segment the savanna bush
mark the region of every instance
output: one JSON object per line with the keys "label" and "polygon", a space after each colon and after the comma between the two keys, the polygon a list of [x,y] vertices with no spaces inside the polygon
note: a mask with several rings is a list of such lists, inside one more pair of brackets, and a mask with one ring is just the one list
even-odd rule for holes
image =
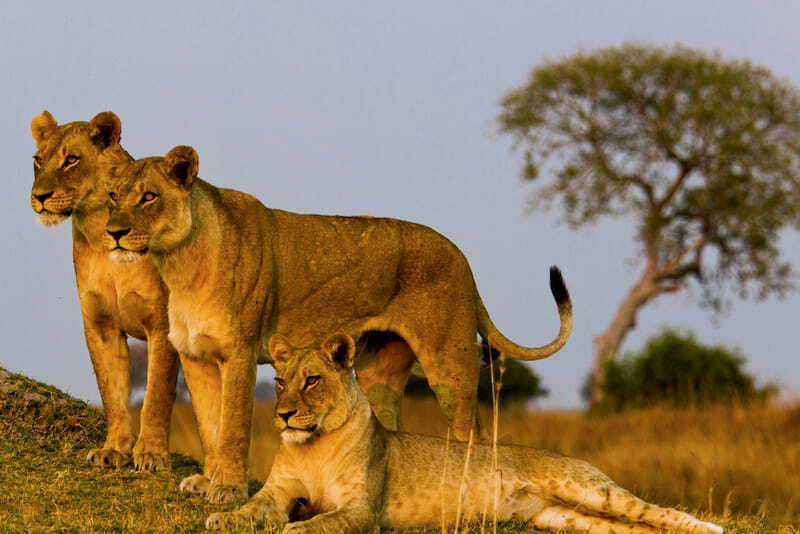
{"label": "savanna bush", "polygon": [[[492,390],[491,369],[494,368],[496,383],[501,383],[499,399],[499,408],[521,407],[528,401],[547,396],[550,392],[541,384],[541,378],[533,371],[525,365],[515,360],[506,358],[502,359],[496,359],[493,366],[487,366],[481,369],[478,386],[478,399],[479,403],[492,406]],[[433,393],[424,377],[414,373],[409,378],[405,391],[406,395],[414,397],[433,396]]]}
{"label": "savanna bush", "polygon": [[[678,408],[700,408],[720,404],[745,404],[766,402],[778,391],[774,384],[758,387],[754,378],[744,371],[745,358],[738,349],[702,344],[692,332],[683,333],[668,329],[649,339],[641,351],[625,354],[621,360],[607,362],[602,401],[591,408],[596,412],[612,412],[663,405]],[[589,397],[592,385],[589,379],[583,393]]]}

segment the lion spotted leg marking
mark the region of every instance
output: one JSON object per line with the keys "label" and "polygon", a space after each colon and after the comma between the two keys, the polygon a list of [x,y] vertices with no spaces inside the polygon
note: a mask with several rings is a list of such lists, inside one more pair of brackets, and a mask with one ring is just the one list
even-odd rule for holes
{"label": "lion spotted leg marking", "polygon": [[[125,337],[109,317],[92,317],[84,308],[84,328],[86,340],[102,401],[108,429],[107,436],[102,448],[90,450],[86,460],[95,466],[119,468],[130,463],[133,438],[130,416],[127,405],[130,388],[130,366],[128,349]],[[83,301],[81,306],[87,306]]]}
{"label": "lion spotted leg marking", "polygon": [[620,522],[605,518],[586,515],[562,506],[549,506],[537,514],[532,520],[532,524],[537,528],[555,531],[567,530],[589,534],[658,534],[660,529],[646,525]]}
{"label": "lion spotted leg marking", "polygon": [[702,521],[686,513],[670,508],[661,507],[644,501],[618,485],[595,467],[585,462],[572,460],[572,472],[570,477],[563,477],[556,471],[547,486],[554,496],[562,502],[579,506],[585,511],[605,516],[611,516],[625,519],[634,523],[645,523],[653,527],[675,531],[702,534],[720,534],[724,531],[720,526]]}
{"label": "lion spotted leg marking", "polygon": [[174,403],[178,370],[177,353],[168,340],[164,331],[148,336],[148,351],[147,386],[140,419],[140,432],[133,453],[134,466],[138,470],[156,471],[168,467],[168,438],[172,407]]}
{"label": "lion spotted leg marking", "polygon": [[220,371],[217,363],[190,357],[184,354],[180,354],[180,359],[187,385],[189,390],[196,419],[203,453],[203,474],[192,475],[183,479],[180,484],[180,490],[187,493],[206,495],[212,477],[216,469],[217,447],[220,413],[220,397],[222,389]]}
{"label": "lion spotted leg marking", "polygon": [[396,431],[399,427],[399,416],[400,406],[407,380],[415,360],[415,356],[409,345],[404,341],[391,341],[377,351],[364,366],[357,368],[357,380],[362,390],[366,395],[374,414],[385,429]]}
{"label": "lion spotted leg marking", "polygon": [[580,503],[590,510],[605,514],[609,514],[627,519],[634,522],[646,523],[659,528],[684,532],[703,534],[720,534],[724,531],[720,526],[699,520],[691,515],[671,508],[667,508],[646,502],[610,481],[608,484],[601,485],[597,490],[586,493]]}

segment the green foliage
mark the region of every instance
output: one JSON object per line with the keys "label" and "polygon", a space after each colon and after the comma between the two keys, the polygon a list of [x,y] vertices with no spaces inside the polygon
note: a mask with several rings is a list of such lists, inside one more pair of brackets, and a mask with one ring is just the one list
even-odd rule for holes
{"label": "green foliage", "polygon": [[796,88],[749,61],[726,61],[717,55],[678,46],[668,48],[628,45],[572,55],[534,68],[527,83],[504,97],[499,121],[501,132],[512,135],[524,158],[523,177],[541,182],[531,207],[559,207],[565,222],[574,228],[593,223],[603,216],[635,216],[644,257],[668,292],[678,288],[674,284],[692,274],[703,288],[703,304],[721,307],[724,287],[729,284],[739,297],[782,294],[791,287],[791,268],[779,255],[778,236],[783,227],[800,224],[800,94]]}
{"label": "green foliage", "polygon": [[[541,378],[521,362],[506,358],[502,364],[500,359],[494,361],[495,378],[500,378],[501,366],[505,366],[502,376],[502,385],[500,395],[500,408],[507,408],[520,405],[528,401],[547,396],[550,392],[541,385]],[[478,401],[483,404],[492,406],[491,367],[487,366],[481,370],[478,387]],[[409,396],[434,396],[425,377],[412,374],[409,378],[405,392]]]}
{"label": "green foliage", "polygon": [[673,330],[666,330],[660,335],[650,338],[641,352],[626,354],[621,361],[607,361],[603,390],[604,394],[603,401],[592,409],[602,412],[617,412],[627,409],[666,405],[679,408],[695,408],[718,404],[748,403],[768,401],[778,390],[774,386],[756,387],[754,378],[743,370],[745,359],[738,350],[717,346],[708,346],[699,342],[692,333],[681,334]]}

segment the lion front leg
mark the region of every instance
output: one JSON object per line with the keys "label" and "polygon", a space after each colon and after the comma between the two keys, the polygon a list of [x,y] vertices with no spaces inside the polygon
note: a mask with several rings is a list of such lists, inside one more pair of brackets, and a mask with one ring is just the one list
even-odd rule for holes
{"label": "lion front leg", "polygon": [[242,507],[232,512],[219,512],[211,514],[204,523],[207,530],[223,530],[238,526],[246,526],[261,529],[270,534],[279,534],[288,520],[288,515],[278,513],[270,503],[253,499]]}
{"label": "lion front leg", "polygon": [[237,526],[250,526],[254,528],[262,529],[268,533],[272,533],[276,534],[280,533],[287,522],[289,518],[283,517],[267,505],[263,503],[255,503],[251,501],[239,509],[231,512],[219,512],[211,514],[207,519],[205,525],[206,529],[211,530],[219,530],[228,529]]}
{"label": "lion front leg", "polygon": [[165,332],[159,331],[148,336],[148,351],[147,384],[143,406],[140,418],[140,432],[133,453],[134,466],[138,470],[156,471],[168,467],[168,439],[171,414],[175,396],[178,369],[177,362],[177,353],[168,340]]}
{"label": "lion front leg", "polygon": [[206,496],[211,483],[211,479],[216,471],[219,427],[220,423],[220,402],[222,386],[219,367],[216,362],[198,358],[194,358],[181,352],[180,357],[182,367],[191,398],[203,452],[203,473],[188,476],[181,481],[180,490],[185,493],[201,495]]}
{"label": "lion front leg", "polygon": [[[336,495],[335,501],[339,501],[334,510],[322,513],[304,521],[300,521],[287,524],[283,531],[284,534],[349,534],[376,533],[380,531],[378,523],[378,513],[379,505],[376,498],[382,486],[382,476],[374,472],[380,466],[372,465],[364,470],[354,466],[353,471],[349,472],[346,479],[339,479],[329,490],[331,495]],[[372,480],[368,473],[372,469]]]}
{"label": "lion front leg", "polygon": [[269,533],[279,534],[289,520],[288,510],[294,501],[293,493],[279,483],[268,480],[259,492],[244,505],[235,511],[213,513],[207,519],[205,525],[207,530],[217,530],[230,528],[236,526],[251,526],[257,528],[263,528]]}
{"label": "lion front leg", "polygon": [[283,534],[348,534],[379,533],[380,531],[376,517],[365,514],[356,513],[352,510],[341,509],[335,511],[324,513],[305,521],[290,523],[283,528]]}
{"label": "lion front leg", "polygon": [[222,392],[220,411],[221,416],[216,454],[216,466],[206,498],[209,502],[216,503],[234,502],[247,496],[248,457],[253,407],[256,370],[255,360],[243,351],[223,361],[220,365]]}
{"label": "lion front leg", "polygon": [[107,436],[102,448],[92,449],[87,456],[87,461],[96,466],[118,468],[130,463],[133,438],[130,415],[127,406],[130,389],[130,363],[126,338],[110,316],[93,317],[84,312],[84,326],[85,336],[102,401],[107,427]]}

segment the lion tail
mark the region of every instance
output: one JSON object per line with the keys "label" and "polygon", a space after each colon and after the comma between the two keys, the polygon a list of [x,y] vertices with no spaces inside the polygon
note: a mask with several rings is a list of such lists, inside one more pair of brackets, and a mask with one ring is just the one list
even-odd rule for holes
{"label": "lion tail", "polygon": [[478,330],[481,335],[488,343],[490,347],[515,359],[528,361],[546,358],[556,353],[565,345],[571,334],[573,326],[573,316],[571,299],[560,271],[557,266],[551,266],[550,271],[550,289],[557,305],[560,319],[560,328],[556,337],[546,345],[538,347],[527,347],[519,345],[505,337],[494,325],[479,295],[478,298]]}

